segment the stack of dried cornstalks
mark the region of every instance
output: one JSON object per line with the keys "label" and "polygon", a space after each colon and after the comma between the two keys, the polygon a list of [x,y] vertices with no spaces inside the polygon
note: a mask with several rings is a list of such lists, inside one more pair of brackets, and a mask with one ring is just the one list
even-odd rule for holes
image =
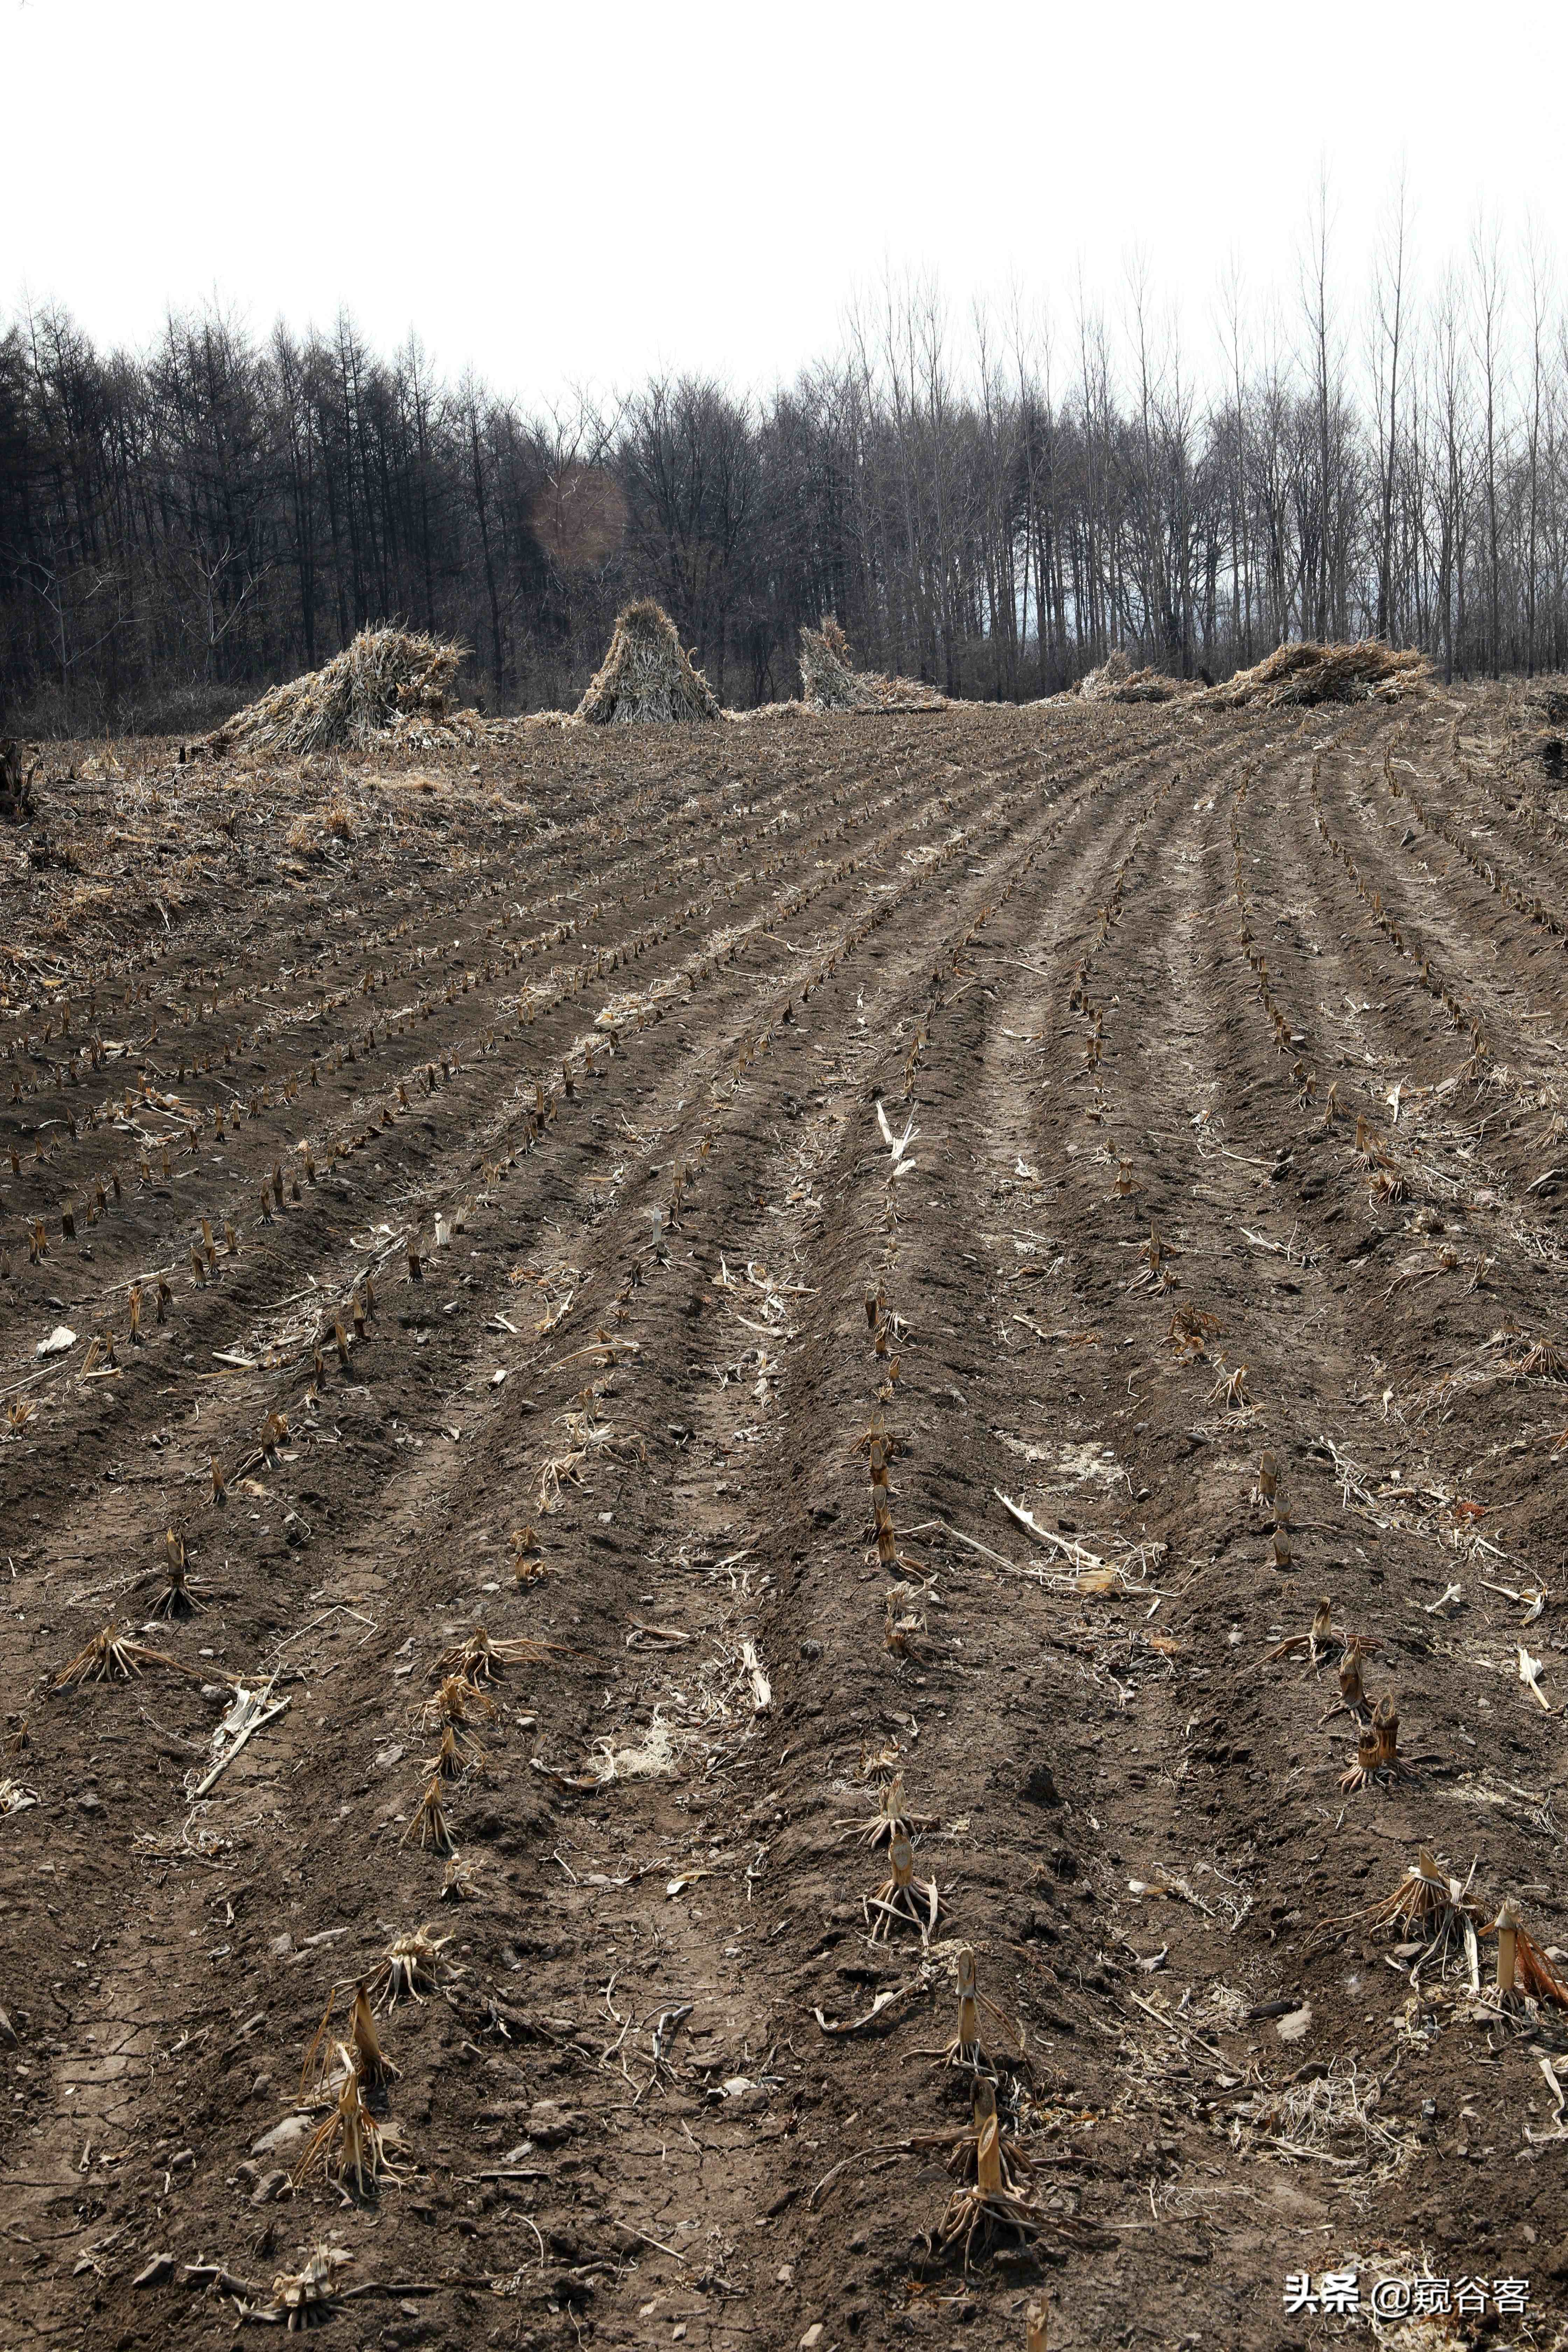
{"label": "stack of dried cornstalks", "polygon": [[833,614],[824,615],[819,630],[802,627],[800,660],[803,698],[807,708],[821,712],[879,712],[906,710],[937,710],[948,708],[947,698],[921,681],[855,671],[850,646],[843,630]]}
{"label": "stack of dried cornstalks", "polygon": [[1352,703],[1365,700],[1391,701],[1423,695],[1432,680],[1427,658],[1415,650],[1391,648],[1373,639],[1352,644],[1321,645],[1310,642],[1283,645],[1253,668],[1237,673],[1228,682],[1213,689],[1209,699],[1226,708],[1258,703],[1273,706]]}
{"label": "stack of dried cornstalks", "polygon": [[1114,649],[1101,667],[1089,672],[1071,691],[1089,702],[1108,700],[1126,703],[1162,702],[1173,698],[1183,690],[1182,684],[1151,667],[1134,670],[1125,651]]}
{"label": "stack of dried cornstalks", "polygon": [[466,648],[417,633],[391,626],[363,631],[322,669],[278,687],[230,719],[209,739],[209,748],[220,752],[235,746],[302,753],[334,748],[366,748],[400,729],[420,732],[441,720]]}
{"label": "stack of dried cornstalks", "polygon": [[577,706],[576,719],[595,724],[717,720],[722,715],[718,699],[682,646],[673,622],[657,603],[648,598],[628,604],[618,615],[607,655]]}

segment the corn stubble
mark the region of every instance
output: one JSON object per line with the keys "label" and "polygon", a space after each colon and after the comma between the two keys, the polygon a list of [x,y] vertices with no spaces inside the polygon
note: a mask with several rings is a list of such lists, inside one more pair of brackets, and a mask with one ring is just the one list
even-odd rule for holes
{"label": "corn stubble", "polygon": [[1499,2000],[1503,2005],[1526,2000],[1568,2011],[1568,1988],[1557,1975],[1545,1956],[1526,1933],[1518,1905],[1511,1897],[1502,1902],[1497,1918],[1481,1932],[1498,1937],[1496,1987]]}
{"label": "corn stubble", "polygon": [[891,1836],[889,1848],[889,1875],[862,1902],[871,1942],[888,1941],[901,1928],[913,1927],[925,1943],[934,1930],[939,1914],[939,1895],[935,1882],[921,1880],[914,1875],[912,1846],[901,1830]]}
{"label": "corn stubble", "polygon": [[386,2167],[383,2134],[367,2101],[354,2053],[340,2042],[333,2046],[330,2073],[336,2088],[330,2111],[312,2137],[291,2179],[297,2189],[315,2176],[332,2179],[362,2199],[371,2196]]}
{"label": "corn stubble", "polygon": [[200,1681],[202,1674],[170,1654],[133,1640],[122,1632],[116,1621],[110,1620],[74,1658],[64,1666],[48,1687],[56,1692],[88,1683],[132,1679],[145,1664],[160,1664]]}
{"label": "corn stubble", "polygon": [[1360,1660],[1382,1648],[1380,1638],[1349,1633],[1333,1624],[1331,1598],[1324,1594],[1318,1599],[1309,1631],[1286,1636],[1265,1654],[1268,1663],[1304,1652],[1310,1665],[1317,1671],[1337,1654],[1341,1657],[1341,1696],[1359,1709],[1361,1703]]}
{"label": "corn stubble", "polygon": [[489,1755],[470,1734],[460,1732],[458,1727],[449,1722],[442,1729],[437,1753],[426,1760],[421,1769],[427,1774],[450,1782],[459,1780],[470,1772],[482,1773],[489,1768]]}
{"label": "corn stubble", "polygon": [[1473,1980],[1478,1980],[1476,1941],[1483,1927],[1484,1912],[1458,1878],[1450,1876],[1425,1846],[1390,1893],[1358,1909],[1323,1921],[1315,1937],[1325,1939],[1336,1931],[1354,1927],[1376,1937],[1393,1937],[1406,1948],[1411,1975],[1434,1960],[1440,1971],[1458,1961],[1468,1966]]}
{"label": "corn stubble", "polygon": [[526,1589],[545,1580],[550,1570],[531,1524],[512,1532],[514,1582],[519,1589]]}
{"label": "corn stubble", "polygon": [[[385,2137],[366,2094],[382,2091],[399,2074],[383,2048],[367,1983],[355,1981],[350,2001],[346,2038],[334,2031],[332,2019],[338,1995],[335,1988],[306,2056],[300,2077],[300,2095],[326,2100],[329,2109],[310,2141],[291,2178],[296,2189],[315,2177],[335,2181],[344,2191],[364,2200],[374,2193],[382,2176],[395,2179],[386,2161]],[[383,1969],[404,1968],[412,1989],[414,1965],[397,1958],[407,1938],[399,1938]],[[438,1943],[427,1947],[432,1958]]]}
{"label": "corn stubble", "polygon": [[[1341,1777],[1340,1786],[1347,1794],[1363,1790],[1381,1780],[1394,1780],[1409,1776],[1410,1769],[1397,1753],[1399,1718],[1394,1696],[1390,1690],[1379,1700],[1359,1740],[1355,1762]],[[1360,1689],[1359,1663],[1357,1659],[1356,1691]]]}
{"label": "corn stubble", "polygon": [[[373,1980],[378,2005],[384,2001],[389,2015],[401,1997],[421,2002],[438,1989],[437,1965],[440,1954],[452,1940],[451,1935],[435,1936],[426,1925],[395,1937]],[[460,1866],[460,1858],[454,1853],[448,1865],[448,1879]]]}
{"label": "corn stubble", "polygon": [[428,1845],[439,1855],[449,1856],[455,1850],[444,1807],[445,1783],[439,1771],[431,1774],[417,1808],[406,1825],[400,1843],[406,1843],[417,1833],[419,1845],[422,1851]]}
{"label": "corn stubble", "polygon": [[1219,1376],[1209,1396],[1209,1403],[1222,1403],[1226,1411],[1250,1414],[1256,1408],[1247,1384],[1248,1367],[1244,1364],[1228,1372],[1222,1364]]}
{"label": "corn stubble", "polygon": [[1372,1711],[1365,1695],[1362,1661],[1363,1654],[1359,1644],[1352,1643],[1345,1648],[1341,1660],[1338,1677],[1340,1697],[1338,1702],[1328,1709],[1321,1721],[1325,1724],[1342,1713],[1347,1714],[1359,1722],[1370,1723]]}
{"label": "corn stubble", "polygon": [[455,1852],[448,1858],[438,1899],[457,1903],[480,1900],[481,1892],[478,1876],[478,1865],[468,1857]]}
{"label": "corn stubble", "polygon": [[959,1946],[955,1957],[958,2005],[956,2035],[941,2050],[918,2053],[941,2058],[944,2065],[974,2074],[994,2082],[1009,2076],[1023,2084],[1032,2080],[1033,2073],[1023,2021],[1010,2019],[999,2005],[979,1991],[977,1958],[971,1946]]}
{"label": "corn stubble", "polygon": [[1129,1283],[1130,1291],[1149,1290],[1157,1294],[1164,1294],[1179,1286],[1179,1279],[1171,1263],[1167,1247],[1152,1226],[1149,1241],[1143,1253],[1144,1263],[1140,1272]]}
{"label": "corn stubble", "polygon": [[1028,2241],[1038,2235],[1047,2219],[1031,2202],[1026,2185],[1033,2168],[1017,2137],[1003,2132],[993,2084],[983,2078],[975,2084],[973,2125],[956,2139],[948,2161],[950,2169],[959,2172],[963,2184],[952,2193],[936,2229],[935,2242],[940,2251],[960,2250],[965,2271],[977,2247],[983,2252],[993,2242]]}
{"label": "corn stubble", "polygon": [[447,1649],[438,1656],[433,1673],[443,1679],[458,1678],[476,1689],[488,1683],[502,1679],[509,1664],[543,1664],[559,1646],[520,1636],[493,1640],[481,1625],[463,1643]]}
{"label": "corn stubble", "polygon": [[[1110,2248],[1116,2242],[1089,2224],[1041,2205],[1032,2189],[1036,2166],[1016,2118],[1005,2119],[999,2110],[996,2084],[983,2074],[973,2084],[972,2123],[961,2132],[917,2135],[910,2145],[920,2153],[945,2153],[946,2168],[960,2179],[929,2242],[938,2252],[959,2252],[966,2273],[974,2255],[994,2246],[1024,2245],[1045,2236],[1083,2251]],[[1047,2352],[1047,2307],[1043,2297],[1031,2303],[1026,2313],[1026,2352]]]}
{"label": "corn stubble", "polygon": [[367,2087],[380,2087],[400,2072],[390,2063],[382,2048],[364,1980],[356,1980],[350,2001],[346,2037],[333,2031],[333,2012],[337,2005],[338,1989],[334,1988],[305,2058],[300,2075],[300,2096],[320,2095],[335,2093],[345,2061]]}
{"label": "corn stubble", "polygon": [[276,2273],[272,2282],[270,2305],[251,2308],[247,2315],[261,2321],[284,2323],[287,2332],[300,2332],[322,2324],[332,2315],[333,2281],[336,2271],[354,2259],[348,2250],[324,2243],[318,2246],[298,2273]]}
{"label": "corn stubble", "polygon": [[153,1610],[153,1614],[167,1619],[186,1615],[205,1607],[191,1591],[188,1580],[186,1549],[183,1539],[168,1529],[165,1536],[164,1585]]}
{"label": "corn stubble", "polygon": [[498,1716],[497,1705],[482,1685],[455,1672],[444,1675],[436,1693],[423,1704],[418,1716],[419,1728],[437,1734],[450,1727],[467,1731],[476,1721],[496,1722]]}
{"label": "corn stubble", "polygon": [[[838,1842],[861,1843],[874,1851],[900,1837],[911,1841],[917,1828],[935,1827],[935,1817],[913,1816],[904,1811],[903,1771],[894,1769],[879,1788],[877,1810],[868,1817],[837,1821],[833,1824],[839,1833]],[[868,1769],[863,1758],[862,1777],[868,1777]],[[895,1765],[898,1752],[896,1748],[891,1751]]]}

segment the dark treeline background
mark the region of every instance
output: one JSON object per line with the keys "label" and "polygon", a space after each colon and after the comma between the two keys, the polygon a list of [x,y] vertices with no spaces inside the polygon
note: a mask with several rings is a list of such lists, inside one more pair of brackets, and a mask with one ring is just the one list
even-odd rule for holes
{"label": "dark treeline background", "polygon": [[1117,646],[1182,675],[1223,674],[1288,637],[1376,635],[1427,648],[1448,676],[1563,667],[1568,657],[1568,329],[1540,252],[1487,230],[1417,302],[1402,201],[1383,224],[1369,291],[1348,313],[1335,303],[1324,205],[1318,206],[1289,300],[1253,313],[1233,281],[1219,300],[1214,362],[1202,381],[1136,267],[1109,322],[1085,305],[1064,333],[979,312],[957,325],[933,288],[894,284],[851,314],[841,352],[765,398],[692,377],[659,378],[626,396],[533,414],[472,380],[440,381],[416,338],[387,356],[370,350],[346,313],[331,333],[251,335],[218,309],[172,318],[143,352],[103,352],[58,307],[0,320],[0,720],[27,732],[208,724],[262,685],[320,665],[363,625],[395,617],[472,647],[470,690],[493,710],[569,704],[601,656],[616,606],[634,592],[658,595],[724,698],[736,706],[795,694],[797,629],[836,610],[861,661],[971,697],[1027,698],[1067,684]]}

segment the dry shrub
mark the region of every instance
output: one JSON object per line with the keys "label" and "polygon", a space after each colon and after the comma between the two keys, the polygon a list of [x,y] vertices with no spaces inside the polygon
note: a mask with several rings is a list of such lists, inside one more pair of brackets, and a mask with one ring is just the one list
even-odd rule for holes
{"label": "dry shrub", "polygon": [[855,671],[848,640],[834,615],[826,614],[816,631],[802,627],[800,662],[804,701],[808,709],[823,712],[872,712],[945,709],[948,699],[922,682]]}
{"label": "dry shrub", "polygon": [[217,753],[235,746],[302,753],[343,747],[366,748],[400,729],[441,720],[466,648],[417,633],[391,626],[362,631],[343,651],[318,671],[277,687],[230,719],[209,739],[209,747]]}
{"label": "dry shrub", "polygon": [[1228,682],[1212,690],[1210,700],[1227,708],[1258,703],[1272,707],[1395,700],[1422,696],[1431,683],[1432,673],[1426,656],[1413,650],[1391,648],[1373,639],[1352,644],[1322,646],[1310,642],[1280,646],[1255,667],[1237,673]]}
{"label": "dry shrub", "polygon": [[601,725],[644,722],[714,721],[722,716],[718,699],[680,644],[674,624],[657,602],[645,598],[627,606],[618,615],[606,656],[584,695],[575,714],[580,720]]}

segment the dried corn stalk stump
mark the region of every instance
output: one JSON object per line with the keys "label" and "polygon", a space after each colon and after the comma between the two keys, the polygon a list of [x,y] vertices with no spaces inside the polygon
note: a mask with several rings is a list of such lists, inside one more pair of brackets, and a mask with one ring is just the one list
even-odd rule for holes
{"label": "dried corn stalk stump", "polygon": [[939,1895],[935,1882],[914,1877],[912,1847],[907,1835],[900,1831],[893,1833],[889,1845],[889,1874],[873,1893],[863,1898],[863,1910],[873,1942],[888,1940],[902,1927],[913,1927],[925,1942],[935,1928],[939,1911]]}
{"label": "dried corn stalk stump", "polygon": [[992,2076],[1006,2074],[1027,2079],[1031,2074],[1023,2023],[1009,2019],[997,2004],[979,1993],[976,1955],[965,1945],[956,1954],[958,2008],[956,2034],[942,2052],[923,2053],[942,2056],[946,2063]]}
{"label": "dried corn stalk stump", "polygon": [[1477,1938],[1485,1915],[1458,1879],[1448,1876],[1429,1850],[1424,1846],[1391,1893],[1350,1913],[1322,1921],[1315,1938],[1329,1938],[1335,1931],[1353,1927],[1374,1936],[1394,1936],[1414,1978],[1426,1964],[1435,1961],[1439,1971],[1458,1962],[1466,1966],[1475,1990],[1479,1990]]}

